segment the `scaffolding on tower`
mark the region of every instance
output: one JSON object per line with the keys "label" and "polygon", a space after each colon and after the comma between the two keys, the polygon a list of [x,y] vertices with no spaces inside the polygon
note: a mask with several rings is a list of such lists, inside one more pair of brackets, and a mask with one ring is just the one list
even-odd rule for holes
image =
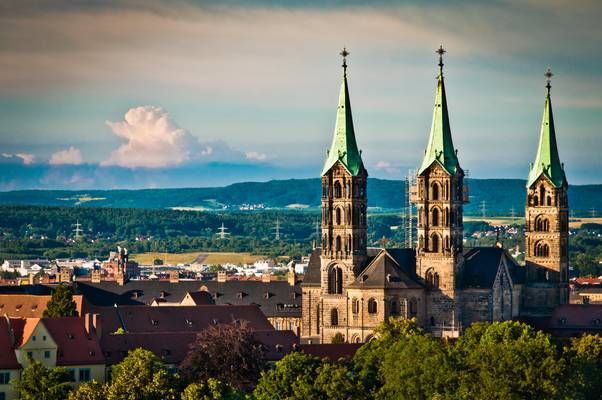
{"label": "scaffolding on tower", "polygon": [[414,214],[413,209],[415,200],[417,195],[417,191],[416,170],[410,169],[405,178],[405,195],[403,223],[405,238],[405,248],[414,248],[414,229],[413,222]]}

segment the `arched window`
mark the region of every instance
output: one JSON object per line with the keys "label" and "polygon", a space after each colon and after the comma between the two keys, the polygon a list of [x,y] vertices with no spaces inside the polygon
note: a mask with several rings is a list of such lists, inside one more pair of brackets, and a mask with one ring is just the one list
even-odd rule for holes
{"label": "arched window", "polygon": [[444,226],[449,227],[449,209],[446,208],[444,212]]}
{"label": "arched window", "polygon": [[417,300],[414,298],[412,298],[409,302],[409,313],[410,317],[413,317],[417,315]]}
{"label": "arched window", "polygon": [[549,220],[546,218],[541,216],[536,218],[535,226],[535,230],[540,232],[542,231],[546,232],[549,231]]}
{"label": "arched window", "polygon": [[547,206],[551,206],[552,204],[552,200],[550,196],[547,196]]}
{"label": "arched window", "polygon": [[437,208],[433,208],[432,211],[431,221],[431,225],[436,227],[439,226],[439,211]]}
{"label": "arched window", "polygon": [[433,288],[439,288],[439,275],[438,273],[434,273],[433,276]]}
{"label": "arched window", "polygon": [[351,185],[350,181],[347,181],[346,188],[346,197],[351,197]]}
{"label": "arched window", "polygon": [[342,189],[341,185],[339,181],[336,181],[334,184],[334,197],[336,198],[340,198],[342,195]]}
{"label": "arched window", "polygon": [[320,334],[320,307],[318,304],[316,307],[316,333]]}
{"label": "arched window", "polygon": [[445,183],[445,191],[444,196],[445,200],[448,200],[449,198],[449,183],[447,180]]}
{"label": "arched window", "polygon": [[538,196],[534,195],[536,196],[533,196],[533,205],[537,206],[539,204],[538,201]]}
{"label": "arched window", "polygon": [[550,252],[549,245],[542,241],[540,241],[535,244],[535,256],[538,257],[549,257]]}
{"label": "arched window", "polygon": [[395,299],[393,299],[390,304],[390,314],[394,316],[396,316],[400,314],[400,307],[399,302]]}
{"label": "arched window", "polygon": [[331,325],[333,326],[337,326],[338,324],[338,310],[335,308],[334,307],[331,311]]}
{"label": "arched window", "polygon": [[327,184],[323,184],[322,189],[323,189],[322,194],[323,197],[327,197],[328,195],[328,186]]}
{"label": "arched window", "polygon": [[359,312],[359,300],[356,298],[355,297],[352,301],[352,313],[354,314],[358,314]]}
{"label": "arched window", "polygon": [[543,184],[541,184],[540,187],[540,205],[542,205],[543,207],[544,203],[545,189]]}
{"label": "arched window", "polygon": [[440,248],[440,242],[439,237],[436,233],[431,236],[431,251],[434,252],[439,252]]}
{"label": "arched window", "polygon": [[335,246],[335,251],[337,251],[337,252],[341,251],[342,245],[341,241],[341,237],[339,236],[336,237]]}
{"label": "arched window", "polygon": [[346,214],[346,222],[347,224],[351,224],[352,223],[351,216],[351,209],[349,205],[347,205]]}
{"label": "arched window", "polygon": [[431,186],[431,191],[432,197],[431,195],[432,200],[439,200],[439,192],[440,192],[438,183],[434,182]]}
{"label": "arched window", "polygon": [[333,267],[329,270],[328,281],[328,290],[330,294],[342,294],[343,290],[343,284],[342,269],[338,267]]}
{"label": "arched window", "polygon": [[433,281],[434,279],[433,274],[433,270],[431,269],[429,269],[426,274],[425,278],[427,286],[428,287],[430,288],[433,287]]}
{"label": "arched window", "polygon": [[368,301],[368,313],[373,314],[377,313],[377,302],[374,298],[370,298]]}
{"label": "arched window", "polygon": [[336,210],[336,215],[335,220],[337,225],[340,225],[341,223],[341,210],[342,209],[338,208]]}

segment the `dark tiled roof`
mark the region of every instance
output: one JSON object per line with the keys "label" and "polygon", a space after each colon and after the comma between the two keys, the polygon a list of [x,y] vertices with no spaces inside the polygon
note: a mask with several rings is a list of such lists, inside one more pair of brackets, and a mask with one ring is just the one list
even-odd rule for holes
{"label": "dark tiled roof", "polygon": [[12,341],[13,334],[10,330],[10,320],[6,317],[0,317],[0,369],[20,369],[21,367],[16,358],[16,357]]}
{"label": "dark tiled roof", "polygon": [[[101,342],[107,364],[112,365],[121,362],[128,352],[137,348],[143,348],[152,352],[162,359],[165,363],[179,365],[184,359],[189,350],[191,344],[196,340],[197,332],[166,332],[154,333],[146,332],[144,333],[129,333],[103,336]],[[267,361],[277,361],[293,350],[298,343],[298,338],[290,331],[272,331],[259,331],[253,332],[254,338],[265,346]]]}
{"label": "dark tiled roof", "polygon": [[507,252],[505,249],[496,247],[477,247],[473,248],[468,248],[464,250],[464,273],[462,279],[462,288],[492,288],[499,268],[503,258],[506,262],[512,283],[523,283],[525,278],[524,268],[519,266],[511,256]]}
{"label": "dark tiled roof", "polygon": [[300,350],[304,353],[322,358],[327,358],[333,361],[337,361],[341,358],[352,358],[356,352],[363,344],[349,343],[345,343],[343,344],[300,344]]}
{"label": "dark tiled roof", "polygon": [[137,306],[99,307],[93,307],[90,311],[101,315],[102,332],[112,333],[121,328],[130,333],[191,332],[197,332],[217,323],[232,323],[236,321],[248,321],[252,330],[272,330],[273,327],[258,307],[253,305],[239,305],[235,306],[221,305],[175,306],[148,306],[141,305]]}
{"label": "dark tiled roof", "polygon": [[202,291],[199,291],[195,292],[189,292],[190,297],[196,306],[197,305],[206,305],[215,304],[215,303],[209,292]]}
{"label": "dark tiled roof", "polygon": [[321,262],[320,258],[321,252],[321,248],[315,248],[310,255],[307,271],[304,276],[303,281],[304,285],[321,285]]}
{"label": "dark tiled roof", "polygon": [[351,286],[356,287],[400,288],[421,288],[423,287],[414,274],[415,268],[414,250],[410,249],[383,249],[376,256],[372,258],[365,270],[360,273],[356,280]]}
{"label": "dark tiled roof", "polygon": [[141,305],[150,304],[156,299],[161,299],[169,303],[180,303],[188,292],[196,292],[205,289],[212,295],[216,305],[258,305],[266,316],[301,316],[301,290],[299,284],[292,287],[287,281],[273,281],[269,282],[253,281],[228,281],[224,282],[210,281],[181,281],[177,283],[150,280],[142,281],[131,280],[120,287],[116,282],[106,281],[98,283],[80,282],[75,283],[76,291],[84,296],[89,303],[98,306],[129,305]]}
{"label": "dark tiled roof", "polygon": [[61,318],[43,318],[41,321],[47,329],[58,347],[57,362],[57,366],[76,365],[87,365],[104,364],[105,362],[99,342],[95,334],[89,335],[86,331],[84,325],[84,319],[79,317],[65,317]]}
{"label": "dark tiled roof", "polygon": [[602,305],[592,304],[588,305],[568,304],[566,305],[561,305],[554,310],[550,319],[550,328],[555,329],[582,329],[585,331],[593,331],[602,332]]}

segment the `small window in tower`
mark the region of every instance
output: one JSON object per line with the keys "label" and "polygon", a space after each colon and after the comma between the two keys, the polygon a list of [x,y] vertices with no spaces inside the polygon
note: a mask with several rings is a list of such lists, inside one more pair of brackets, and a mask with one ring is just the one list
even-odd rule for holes
{"label": "small window in tower", "polygon": [[368,313],[373,314],[377,313],[377,301],[373,298],[372,298],[368,300]]}

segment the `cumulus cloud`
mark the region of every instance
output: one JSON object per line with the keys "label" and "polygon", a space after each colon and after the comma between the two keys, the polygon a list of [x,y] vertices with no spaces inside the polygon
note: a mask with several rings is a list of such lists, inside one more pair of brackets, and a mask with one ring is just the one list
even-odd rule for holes
{"label": "cumulus cloud", "polygon": [[22,160],[23,164],[28,165],[33,164],[35,161],[35,157],[33,154],[27,153],[16,153],[14,154],[10,153],[2,153],[3,158],[18,158]]}
{"label": "cumulus cloud", "polygon": [[389,162],[381,160],[375,165],[375,169],[384,171],[389,174],[394,175],[399,175],[400,173],[400,169],[395,167]]}
{"label": "cumulus cloud", "polygon": [[53,153],[49,161],[49,164],[54,165],[78,165],[83,163],[83,157],[80,150],[71,145],[68,149],[63,150]]}
{"label": "cumulus cloud", "polygon": [[261,153],[254,151],[248,151],[250,152],[245,152],[245,156],[248,160],[255,161],[262,161],[266,160],[267,156],[265,153]]}
{"label": "cumulus cloud", "polygon": [[178,126],[163,108],[151,106],[140,106],[129,110],[125,115],[124,121],[118,122],[106,122],[114,134],[127,141],[112,152],[108,160],[102,161],[101,166],[119,166],[133,168],[137,167],[158,168],[177,165],[190,160],[192,154],[199,144],[188,132]]}

